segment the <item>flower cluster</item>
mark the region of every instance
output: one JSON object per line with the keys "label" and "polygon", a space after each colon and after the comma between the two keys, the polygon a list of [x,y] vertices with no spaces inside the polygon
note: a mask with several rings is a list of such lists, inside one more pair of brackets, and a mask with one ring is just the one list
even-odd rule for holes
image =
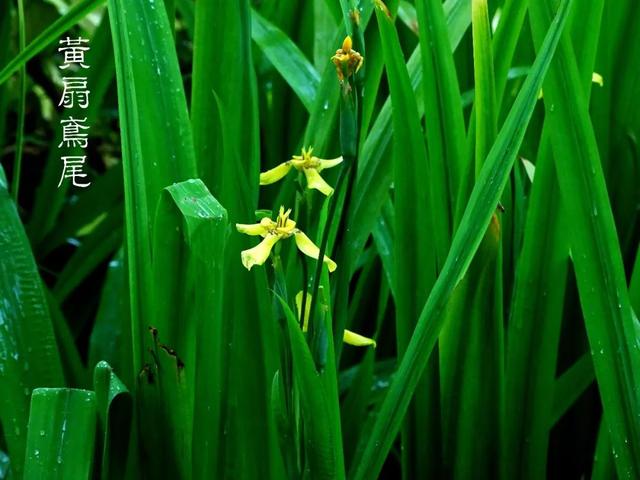
{"label": "flower cluster", "polygon": [[[254,247],[241,252],[242,265],[249,270],[255,265],[263,265],[269,257],[274,246],[281,240],[293,237],[298,248],[305,255],[320,261],[320,250],[296,224],[290,217],[291,209],[286,210],[281,206],[276,220],[264,216],[257,224],[236,224],[237,231],[244,234],[263,237],[262,241]],[[313,148],[302,148],[301,155],[293,155],[291,159],[265,172],[260,173],[260,185],[269,185],[281,180],[293,169],[305,174],[308,189],[317,189],[327,197],[333,195],[334,189],[319,175],[323,170],[337,166],[343,162],[343,156],[332,159],[321,159],[313,155]],[[341,47],[331,59],[336,66],[339,80],[344,85],[343,81],[358,71],[363,62],[363,57],[357,52],[353,50],[351,38],[347,36]],[[343,337],[343,342],[357,346],[376,346],[375,341],[345,329]],[[307,332],[311,302],[311,296],[307,294],[303,331]],[[322,260],[331,272],[336,270],[337,264],[324,254]],[[302,308],[303,291],[295,296],[299,314]]]}

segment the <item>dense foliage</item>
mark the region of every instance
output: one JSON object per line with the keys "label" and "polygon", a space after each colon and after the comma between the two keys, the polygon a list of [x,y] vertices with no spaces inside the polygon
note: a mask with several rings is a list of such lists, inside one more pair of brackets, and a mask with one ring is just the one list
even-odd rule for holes
{"label": "dense foliage", "polygon": [[[0,2],[0,411],[0,479],[242,478],[250,479],[495,478],[640,478],[640,329],[639,188],[640,3],[629,0],[339,0],[20,0]],[[66,93],[70,77],[84,79],[90,92],[74,106]],[[66,176],[66,156],[84,157],[84,177]],[[64,48],[79,39],[86,61],[73,61]],[[69,141],[66,135],[80,121],[89,140]]]}

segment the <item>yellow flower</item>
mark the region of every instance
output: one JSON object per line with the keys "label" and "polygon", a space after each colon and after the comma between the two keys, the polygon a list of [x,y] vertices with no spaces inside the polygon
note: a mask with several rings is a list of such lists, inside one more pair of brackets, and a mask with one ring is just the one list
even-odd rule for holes
{"label": "yellow flower", "polygon": [[592,82],[597,84],[601,87],[603,87],[604,83],[603,76],[596,72],[593,72],[592,75]]}
{"label": "yellow flower", "polygon": [[[261,265],[265,263],[274,245],[279,241],[293,236],[299,250],[306,255],[313,258],[318,259],[320,254],[319,249],[300,229],[296,228],[296,222],[288,218],[291,212],[291,208],[285,212],[284,207],[281,207],[276,221],[266,217],[261,219],[260,223],[256,224],[235,224],[238,232],[253,236],[262,236],[263,240],[255,247],[241,252],[241,257],[243,265],[249,270],[255,265]],[[336,263],[325,255],[323,259],[331,273],[337,268]]]}
{"label": "yellow flower", "polygon": [[[343,342],[355,346],[372,346],[376,349],[376,344],[375,340],[363,336],[349,330],[345,329],[343,336]],[[312,296],[307,292],[306,298],[303,328],[302,326],[303,332],[307,332],[311,305],[312,301]],[[296,294],[295,300],[299,317],[302,309],[303,292],[301,291]]]}
{"label": "yellow flower", "polygon": [[343,159],[341,156],[334,159],[325,160],[312,156],[313,148],[306,149],[302,147],[302,155],[294,155],[292,159],[277,166],[272,169],[260,174],[260,185],[268,185],[276,182],[284,177],[293,168],[299,171],[303,171],[307,180],[307,187],[311,189],[316,189],[328,196],[333,193],[333,188],[320,176],[320,172],[325,169],[334,167],[342,163]]}
{"label": "yellow flower", "polygon": [[373,346],[373,348],[376,348],[376,344],[375,340],[371,339],[345,329],[343,336],[343,342],[355,346]]}
{"label": "yellow flower", "polygon": [[335,55],[331,59],[336,67],[338,77],[341,82],[352,75],[358,72],[364,62],[364,58],[356,51],[352,49],[352,40],[350,36],[348,36],[343,40],[342,48],[337,50]]}

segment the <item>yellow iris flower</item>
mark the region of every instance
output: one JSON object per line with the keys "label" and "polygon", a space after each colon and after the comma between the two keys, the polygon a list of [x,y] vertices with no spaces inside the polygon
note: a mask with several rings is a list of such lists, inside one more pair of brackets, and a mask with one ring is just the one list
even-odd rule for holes
{"label": "yellow iris flower", "polygon": [[278,181],[288,174],[291,169],[294,168],[299,171],[303,171],[307,180],[307,187],[311,189],[317,189],[325,195],[330,196],[333,192],[333,188],[320,176],[320,172],[325,169],[334,167],[343,162],[342,156],[328,160],[322,159],[312,156],[313,148],[306,149],[302,147],[302,155],[293,155],[292,159],[277,166],[272,169],[260,174],[260,185],[268,185]]}
{"label": "yellow iris flower", "polygon": [[[265,263],[268,258],[273,247],[279,241],[293,236],[299,250],[306,255],[315,259],[319,259],[319,249],[300,229],[296,228],[296,222],[289,218],[292,209],[288,209],[285,213],[284,207],[281,207],[276,221],[266,217],[261,219],[260,223],[254,224],[235,224],[238,232],[253,236],[262,236],[263,240],[255,247],[241,252],[241,256],[242,264],[249,270],[255,265],[261,265]],[[325,255],[323,259],[327,266],[331,273],[337,268],[337,264]]]}
{"label": "yellow iris flower", "polygon": [[[376,341],[370,338],[361,335],[346,329],[345,328],[343,336],[343,342],[350,345],[357,346],[371,346],[376,349]],[[305,309],[303,327],[303,332],[307,332],[312,300],[312,296],[307,292],[307,299],[305,305]],[[302,309],[303,292],[299,291],[295,298],[296,305],[299,317]]]}

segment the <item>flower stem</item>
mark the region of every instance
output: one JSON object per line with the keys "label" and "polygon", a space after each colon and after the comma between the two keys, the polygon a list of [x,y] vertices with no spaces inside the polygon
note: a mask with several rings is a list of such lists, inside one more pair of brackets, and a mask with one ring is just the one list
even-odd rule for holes
{"label": "flower stem", "polygon": [[[16,147],[14,161],[14,165],[12,181],[12,195],[16,205],[18,202],[19,188],[21,175],[24,139],[24,131],[26,100],[26,67],[23,65],[20,69],[18,116],[16,140]],[[23,0],[17,0],[18,13],[19,33],[19,49],[21,53],[25,48],[26,40],[24,10]]]}

